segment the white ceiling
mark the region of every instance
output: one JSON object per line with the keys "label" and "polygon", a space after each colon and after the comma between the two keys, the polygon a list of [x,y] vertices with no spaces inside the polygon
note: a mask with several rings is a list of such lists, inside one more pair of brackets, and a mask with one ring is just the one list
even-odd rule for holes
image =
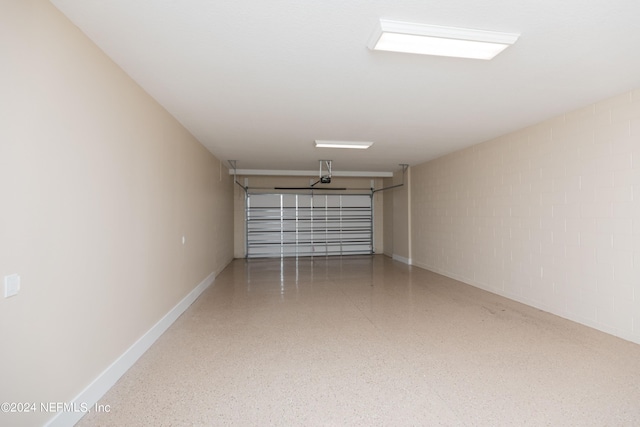
{"label": "white ceiling", "polygon": [[[240,169],[317,170],[319,159],[333,159],[333,171],[393,171],[399,163],[416,164],[501,135],[640,86],[640,2],[636,0],[351,0],[50,0],[221,160],[236,159]],[[519,41],[490,62],[371,51],[366,46],[379,18],[431,24],[520,33]],[[314,139],[375,141],[370,150],[315,149]]]}

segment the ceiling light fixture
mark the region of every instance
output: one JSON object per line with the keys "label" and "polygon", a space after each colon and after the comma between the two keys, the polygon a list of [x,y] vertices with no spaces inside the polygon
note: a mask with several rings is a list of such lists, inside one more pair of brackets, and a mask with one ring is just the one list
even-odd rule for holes
{"label": "ceiling light fixture", "polygon": [[517,41],[519,34],[449,27],[393,21],[380,19],[379,24],[371,38],[368,47],[373,50],[378,50],[452,57],[489,60]]}
{"label": "ceiling light fixture", "polygon": [[315,148],[334,148],[357,149],[367,149],[373,145],[373,142],[353,141],[337,141],[319,140],[315,140]]}

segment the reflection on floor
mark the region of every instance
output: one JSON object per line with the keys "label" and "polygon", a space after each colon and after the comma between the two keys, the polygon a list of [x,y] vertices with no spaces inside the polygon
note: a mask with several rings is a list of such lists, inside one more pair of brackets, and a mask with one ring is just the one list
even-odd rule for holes
{"label": "reflection on floor", "polygon": [[110,413],[90,413],[80,421],[79,426],[204,425],[302,425],[438,425],[495,426],[499,425],[604,426],[640,425],[640,346],[605,334],[416,267],[410,267],[383,256],[365,257],[235,260],[99,403],[110,407]]}

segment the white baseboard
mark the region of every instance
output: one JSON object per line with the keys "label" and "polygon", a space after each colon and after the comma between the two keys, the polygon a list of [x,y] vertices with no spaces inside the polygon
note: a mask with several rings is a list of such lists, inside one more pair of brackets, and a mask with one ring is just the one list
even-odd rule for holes
{"label": "white baseboard", "polygon": [[411,259],[400,256],[396,254],[393,254],[392,259],[404,263],[408,265],[412,265]]}
{"label": "white baseboard", "polygon": [[[94,380],[77,396],[69,404],[71,408],[93,408],[98,401],[151,346],[204,291],[213,283],[218,272],[213,272],[205,279],[139,339]],[[86,413],[81,411],[58,412],[45,426],[50,427],[69,427],[77,423]]]}
{"label": "white baseboard", "polygon": [[561,310],[523,296],[511,293],[501,289],[490,287],[471,278],[466,277],[414,260],[413,265],[423,269],[431,271],[456,280],[466,284],[509,299],[526,305],[552,314],[586,326],[640,345],[640,335],[635,335],[627,333],[595,321],[577,315],[567,310]]}
{"label": "white baseboard", "polygon": [[412,259],[413,264],[411,265],[414,265],[420,268],[427,270],[432,271],[437,273],[437,271],[426,264],[419,261],[413,261]]}

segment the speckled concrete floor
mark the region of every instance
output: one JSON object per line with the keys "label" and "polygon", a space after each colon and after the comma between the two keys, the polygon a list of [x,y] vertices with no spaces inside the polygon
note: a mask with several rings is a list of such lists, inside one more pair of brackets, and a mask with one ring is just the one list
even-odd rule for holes
{"label": "speckled concrete floor", "polygon": [[78,426],[260,426],[431,425],[474,426],[636,426],[640,425],[640,346],[494,295],[427,271],[395,262],[384,256],[364,257],[234,261],[201,296],[98,403],[111,407],[108,413],[89,413]]}

